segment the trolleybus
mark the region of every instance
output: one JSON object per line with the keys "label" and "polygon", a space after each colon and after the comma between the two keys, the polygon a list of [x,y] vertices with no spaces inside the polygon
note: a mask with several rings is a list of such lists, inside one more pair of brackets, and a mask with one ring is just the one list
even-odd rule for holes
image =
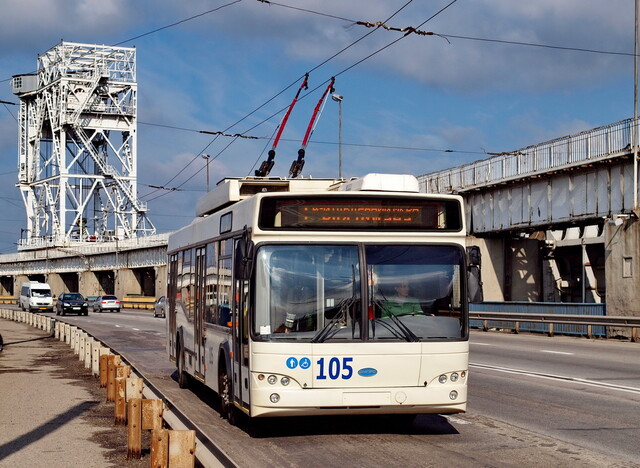
{"label": "trolleybus", "polygon": [[222,414],[233,422],[238,410],[252,417],[332,414],[457,413],[466,411],[468,370],[468,317],[465,221],[460,196],[419,193],[417,180],[414,176],[372,174],[352,180],[257,178],[225,179],[198,201],[195,221],[170,235],[168,247],[168,354],[177,365],[179,386],[186,387],[193,378],[220,394]]}

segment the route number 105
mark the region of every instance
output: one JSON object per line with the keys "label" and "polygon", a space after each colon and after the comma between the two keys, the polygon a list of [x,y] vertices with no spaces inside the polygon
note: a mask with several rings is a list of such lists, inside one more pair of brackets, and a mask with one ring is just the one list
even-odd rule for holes
{"label": "route number 105", "polygon": [[342,379],[350,379],[353,374],[353,368],[351,364],[353,361],[353,357],[343,357],[341,360],[336,357],[328,359],[328,364],[326,364],[325,358],[320,358],[316,363],[318,366],[319,373],[315,378],[319,380],[326,380],[328,375],[329,379],[333,380]]}

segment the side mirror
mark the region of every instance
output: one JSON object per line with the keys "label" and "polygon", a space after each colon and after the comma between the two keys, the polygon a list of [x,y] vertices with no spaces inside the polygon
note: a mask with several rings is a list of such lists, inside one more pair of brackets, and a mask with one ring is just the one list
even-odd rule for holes
{"label": "side mirror", "polygon": [[477,246],[467,247],[467,270],[468,298],[470,303],[479,303],[483,302],[483,293],[481,275],[481,257],[480,248]]}
{"label": "side mirror", "polygon": [[254,263],[254,255],[255,247],[253,242],[249,240],[247,234],[237,241],[234,262],[234,266],[235,278],[239,280],[250,280]]}

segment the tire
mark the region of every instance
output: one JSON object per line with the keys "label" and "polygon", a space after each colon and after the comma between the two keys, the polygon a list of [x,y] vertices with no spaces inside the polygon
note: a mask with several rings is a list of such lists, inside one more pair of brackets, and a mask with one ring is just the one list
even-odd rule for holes
{"label": "tire", "polygon": [[177,357],[178,382],[179,388],[184,389],[189,388],[189,375],[185,372],[184,367],[184,354],[182,345],[179,345],[177,349],[178,352],[176,357]]}
{"label": "tire", "polygon": [[237,421],[236,412],[231,400],[231,382],[225,366],[222,363],[219,369],[218,384],[218,391],[220,402],[220,414],[223,419],[227,419],[231,425],[236,425]]}

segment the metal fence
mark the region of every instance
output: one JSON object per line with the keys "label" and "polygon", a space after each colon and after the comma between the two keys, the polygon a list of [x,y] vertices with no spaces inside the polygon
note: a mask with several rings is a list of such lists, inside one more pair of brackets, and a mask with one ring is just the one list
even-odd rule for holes
{"label": "metal fence", "polygon": [[[602,317],[606,315],[606,305],[590,303],[553,303],[531,302],[485,302],[469,305],[470,313],[477,312],[494,312],[498,313],[507,312],[519,314],[536,316],[548,314],[573,316],[578,315],[587,316]],[[588,334],[588,325],[560,323],[554,326],[554,332],[559,334],[579,336],[584,336]],[[549,328],[545,323],[523,322],[518,324],[519,331],[547,333]],[[488,327],[511,330],[516,330],[516,323],[513,319],[508,321],[488,320]],[[591,326],[591,332],[592,336],[607,337],[606,326]],[[483,328],[483,320],[470,320],[470,328]]]}
{"label": "metal fence", "polygon": [[452,168],[422,175],[418,177],[422,191],[430,193],[446,193],[462,191],[556,171],[604,160],[630,152],[633,119],[627,119],[615,123],[519,149],[509,153],[497,155],[489,158]]}

